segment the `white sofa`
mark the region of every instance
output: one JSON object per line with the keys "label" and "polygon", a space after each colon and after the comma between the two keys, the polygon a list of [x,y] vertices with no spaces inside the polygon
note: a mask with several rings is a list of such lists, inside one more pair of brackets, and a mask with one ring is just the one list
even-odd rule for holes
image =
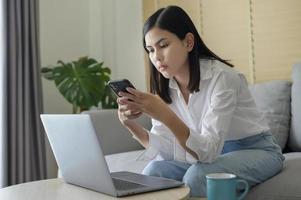
{"label": "white sofa", "polygon": [[[263,183],[253,188],[245,199],[268,200],[294,200],[301,199],[301,153],[299,152],[301,149],[301,64],[296,64],[293,69],[293,84],[285,81],[274,81],[267,83],[259,84],[250,87],[252,93],[258,106],[267,116],[270,120],[269,122],[277,140],[284,149],[286,160],[282,172]],[[116,110],[97,110],[93,111],[83,112],[90,115],[92,119],[100,140],[111,172],[120,171],[130,171],[140,173],[149,161],[137,161],[136,159],[143,151],[143,147],[132,138],[130,134],[119,122]],[[151,127],[150,119],[144,116],[139,119],[146,129]]]}

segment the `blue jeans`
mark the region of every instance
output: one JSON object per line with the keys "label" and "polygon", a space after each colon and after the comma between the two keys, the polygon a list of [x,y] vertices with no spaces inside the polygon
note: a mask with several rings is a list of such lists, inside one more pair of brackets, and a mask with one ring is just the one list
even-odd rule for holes
{"label": "blue jeans", "polygon": [[193,197],[206,197],[206,174],[213,173],[218,173],[222,172],[235,174],[239,178],[246,180],[249,184],[251,186],[261,183],[281,171],[283,164],[284,157],[282,154],[281,149],[276,143],[274,138],[271,133],[267,132],[239,140],[225,142],[221,155],[217,159],[217,160],[211,163],[203,163],[199,162],[192,164],[172,160],[168,161],[152,161],[147,165],[143,171],[143,174],[154,176],[164,177],[184,182],[188,187],[189,185],[191,191],[190,195]]}

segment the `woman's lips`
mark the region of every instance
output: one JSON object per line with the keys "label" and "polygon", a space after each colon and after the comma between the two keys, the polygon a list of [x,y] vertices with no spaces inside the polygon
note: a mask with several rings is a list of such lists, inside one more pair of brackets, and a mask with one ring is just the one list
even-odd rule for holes
{"label": "woman's lips", "polygon": [[160,70],[164,70],[167,69],[168,66],[166,65],[159,65],[158,69]]}

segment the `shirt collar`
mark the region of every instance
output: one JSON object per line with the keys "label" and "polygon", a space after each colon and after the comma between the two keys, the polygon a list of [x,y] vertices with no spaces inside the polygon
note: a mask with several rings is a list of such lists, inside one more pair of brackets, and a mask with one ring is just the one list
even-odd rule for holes
{"label": "shirt collar", "polygon": [[174,89],[179,89],[178,85],[175,79],[172,77],[173,78],[169,79],[169,88]]}
{"label": "shirt collar", "polygon": [[212,67],[214,60],[206,59],[200,59],[200,79],[201,81],[204,80],[212,78],[213,74],[212,69]]}
{"label": "shirt collar", "polygon": [[[200,81],[212,78],[213,75],[212,70],[212,66],[211,68],[212,62],[211,64],[212,60],[206,59],[200,59]],[[174,78],[170,78],[172,79],[169,79],[169,88],[174,89],[179,89],[178,85],[175,79]]]}

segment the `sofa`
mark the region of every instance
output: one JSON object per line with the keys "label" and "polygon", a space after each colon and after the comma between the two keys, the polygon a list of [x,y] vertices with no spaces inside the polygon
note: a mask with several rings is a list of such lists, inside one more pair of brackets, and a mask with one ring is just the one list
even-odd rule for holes
{"label": "sofa", "polygon": [[[285,156],[284,167],[280,173],[266,181],[252,188],[245,199],[250,200],[294,200],[301,199],[301,106],[301,63],[293,65],[292,72],[292,81],[277,80],[253,85],[250,86],[250,90],[259,109],[265,114],[272,131],[277,141],[282,148]],[[128,171],[141,173],[144,167],[148,164],[149,160],[136,159],[143,153],[143,147],[133,139],[130,133],[120,124],[117,114],[117,110],[93,110],[84,112],[90,115],[100,140],[109,168],[111,172],[120,171]],[[152,123],[148,117],[142,115],[138,120],[145,128],[149,129]]]}

